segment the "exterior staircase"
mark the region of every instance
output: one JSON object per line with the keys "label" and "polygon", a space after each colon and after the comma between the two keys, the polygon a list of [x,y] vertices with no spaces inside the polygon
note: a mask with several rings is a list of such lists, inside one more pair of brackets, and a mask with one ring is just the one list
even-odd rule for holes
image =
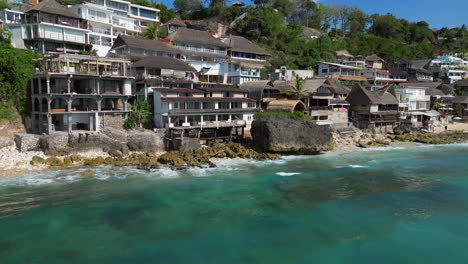
{"label": "exterior staircase", "polygon": [[345,124],[336,124],[335,126],[335,130],[341,135],[352,135],[356,134],[356,129],[350,122],[349,126],[346,122]]}

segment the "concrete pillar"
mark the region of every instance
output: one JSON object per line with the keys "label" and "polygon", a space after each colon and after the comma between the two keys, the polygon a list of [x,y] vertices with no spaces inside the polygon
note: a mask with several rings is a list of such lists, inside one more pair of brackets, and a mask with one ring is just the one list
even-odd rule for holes
{"label": "concrete pillar", "polygon": [[218,115],[215,115],[215,121],[218,122]]}
{"label": "concrete pillar", "polygon": [[185,115],[185,123],[189,122],[188,121],[188,117],[189,116]]}
{"label": "concrete pillar", "polygon": [[128,111],[128,98],[125,98],[124,100],[123,109],[124,111]]}
{"label": "concrete pillar", "polygon": [[70,98],[67,100],[67,107],[68,105],[67,112],[72,112],[72,100],[74,99]]}
{"label": "concrete pillar", "polygon": [[[70,94],[71,94],[71,78],[70,74],[67,78],[67,93]],[[68,62],[68,57],[67,60]]]}
{"label": "concrete pillar", "polygon": [[72,114],[67,114],[66,117],[67,115],[68,125],[67,123],[68,127],[68,133],[71,133],[72,131]]}
{"label": "concrete pillar", "polygon": [[94,116],[93,114],[89,114],[88,118],[89,128],[90,131],[94,131]]}
{"label": "concrete pillar", "polygon": [[47,90],[47,94],[50,94],[50,77],[48,74],[46,77]]}
{"label": "concrete pillar", "polygon": [[100,79],[96,79],[96,82],[97,94],[100,94]]}
{"label": "concrete pillar", "polygon": [[49,112],[47,115],[47,133],[50,134],[53,132],[52,119],[51,115]]}
{"label": "concrete pillar", "polygon": [[99,113],[101,110],[102,112],[102,99],[100,98],[95,101],[97,101],[97,105]]}
{"label": "concrete pillar", "polygon": [[[47,98],[47,113],[50,113],[51,111],[51,99],[49,98]],[[44,109],[43,110],[44,112]]]}
{"label": "concrete pillar", "polygon": [[147,101],[148,99],[148,88],[146,83],[145,82],[144,89],[144,100]]}
{"label": "concrete pillar", "polygon": [[94,117],[95,127],[94,125],[96,132],[99,132],[100,130],[100,128],[99,115],[96,111],[96,113],[94,113]]}
{"label": "concrete pillar", "polygon": [[41,82],[42,78],[38,78],[38,94],[41,94],[42,92],[42,80]]}

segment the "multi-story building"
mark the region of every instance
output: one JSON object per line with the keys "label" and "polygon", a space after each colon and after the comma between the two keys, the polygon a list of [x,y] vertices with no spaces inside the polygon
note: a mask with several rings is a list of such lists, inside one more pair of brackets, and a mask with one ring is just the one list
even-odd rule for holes
{"label": "multi-story building", "polygon": [[271,81],[280,80],[290,81],[295,78],[308,79],[312,79],[314,76],[314,70],[293,70],[289,69],[288,70],[286,66],[281,66],[280,69],[276,69],[275,72],[270,73],[268,79],[273,80]]}
{"label": "multi-story building", "polygon": [[318,125],[331,125],[335,127],[340,126],[347,126],[348,122],[348,113],[349,103],[345,100],[351,90],[346,87],[338,85],[327,79],[323,78],[318,78],[316,79],[306,80],[304,83],[304,89],[308,92],[309,96],[303,99],[307,105],[309,114]]}
{"label": "multi-story building", "polygon": [[76,130],[98,131],[107,126],[122,126],[125,119],[130,111],[128,100],[132,95],[132,78],[127,70],[130,62],[126,60],[67,54],[56,54],[39,59],[38,71],[33,76],[31,82],[32,114],[32,128],[34,132],[51,134],[57,131],[64,131],[70,133]]}
{"label": "multi-story building", "polygon": [[170,57],[152,56],[145,56],[145,57],[131,65],[132,73],[136,79],[135,95],[151,102],[153,102],[153,88],[165,88],[169,89],[173,88],[177,89],[186,88],[188,89],[193,88],[194,83],[197,79],[195,74],[196,70],[185,62]]}
{"label": "multi-story building", "polygon": [[247,98],[247,93],[240,89],[231,85],[209,84],[203,84],[194,89],[180,88],[154,88],[154,122],[157,128],[168,128],[168,141],[170,144],[169,148],[180,149],[188,149],[187,145],[196,146],[202,144],[208,145],[220,141],[230,141],[243,138],[244,130],[249,129],[255,112],[258,111],[255,100]]}
{"label": "multi-story building", "polygon": [[431,100],[431,96],[426,93],[427,87],[418,86],[406,86],[404,83],[399,85],[393,85],[389,86],[388,90],[396,97],[399,103],[399,111],[401,115],[403,120],[417,127],[423,126],[424,116],[427,116],[426,111],[430,111]]}
{"label": "multi-story building", "polygon": [[223,71],[223,65],[229,60],[228,51],[229,45],[214,37],[208,32],[181,27],[175,32],[169,35],[168,38],[171,42],[179,51],[181,59],[186,61],[198,71],[200,82],[227,83],[228,81],[228,73]]}
{"label": "multi-story building", "polygon": [[341,64],[349,66],[353,66],[359,68],[365,68],[366,63],[362,56],[356,56],[352,55],[346,50],[338,50],[340,51],[336,51],[336,60],[338,64]]}
{"label": "multi-story building", "polygon": [[350,103],[349,114],[350,121],[359,129],[385,129],[394,127],[400,120],[398,110],[399,103],[395,96],[390,93],[387,88],[382,89],[375,91],[371,91],[364,88],[357,84],[352,89],[346,100]]}
{"label": "multi-story building", "polygon": [[242,84],[243,82],[260,80],[260,71],[267,64],[266,57],[271,55],[270,53],[247,39],[239,36],[230,36],[222,40],[229,46],[228,52],[230,57],[229,62],[227,62],[222,66],[224,67],[223,72],[228,74],[228,83]]}
{"label": "multi-story building", "polygon": [[135,55],[140,56],[164,56],[176,58],[180,52],[180,51],[168,43],[158,40],[152,40],[129,36],[123,35],[119,35],[112,46],[111,50],[115,55],[120,56],[131,56]]}
{"label": "multi-story building", "polygon": [[431,71],[429,69],[429,65],[431,61],[432,60],[414,60],[410,61],[406,60],[401,60],[393,66],[394,69],[405,72],[409,75],[407,75],[408,81],[427,82],[432,82],[433,80],[433,75]]}
{"label": "multi-story building", "polygon": [[247,98],[247,92],[241,89],[231,85],[211,84],[202,84],[193,89],[183,88],[153,88],[155,113],[155,124],[157,128],[188,127],[199,127],[234,126],[240,125],[244,127],[249,127],[253,119],[253,115],[257,110],[255,100]]}
{"label": "multi-story building", "polygon": [[370,69],[373,69],[380,70],[384,68],[384,60],[376,55],[374,54],[375,55],[367,56],[365,59],[365,66]]}
{"label": "multi-story building", "polygon": [[446,83],[451,84],[463,79],[468,78],[468,61],[463,60],[463,59],[451,56],[440,56],[435,59],[431,61],[430,68],[434,74],[435,77],[443,79]]}
{"label": "multi-story building", "polygon": [[84,3],[70,7],[75,14],[89,21],[89,41],[93,46],[99,56],[106,56],[111,49],[116,39],[120,35],[133,35],[140,34],[149,23],[159,22],[158,14],[160,10],[153,8],[132,4],[131,2],[118,0],[95,0],[90,3]]}
{"label": "multi-story building", "polygon": [[335,63],[323,62],[318,63],[318,77],[324,77],[332,79],[337,79],[342,80],[364,82],[368,80],[360,75],[360,71],[361,73],[362,68],[343,64]]}
{"label": "multi-story building", "polygon": [[91,49],[88,43],[87,34],[89,33],[87,21],[79,17],[75,14],[65,7],[59,4],[54,0],[45,0],[26,10],[23,19],[20,15],[20,23],[7,24],[6,26],[12,33],[12,41],[15,48],[30,49],[40,53],[56,52],[73,53],[78,53],[82,50]]}
{"label": "multi-story building", "polygon": [[360,71],[362,77],[366,78],[367,79],[369,83],[376,85],[385,85],[391,83],[397,83],[406,82],[407,80],[405,76],[398,75],[392,74],[389,70],[381,69],[374,69],[370,68],[368,69],[364,69]]}
{"label": "multi-story building", "polygon": [[186,24],[181,20],[177,18],[172,18],[164,24],[167,28],[169,33],[171,33],[175,32],[180,28],[182,27],[186,27]]}

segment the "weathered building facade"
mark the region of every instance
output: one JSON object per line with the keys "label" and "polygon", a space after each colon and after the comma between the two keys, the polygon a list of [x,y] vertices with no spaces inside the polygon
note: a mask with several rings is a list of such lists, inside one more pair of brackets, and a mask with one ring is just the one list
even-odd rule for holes
{"label": "weathered building facade", "polygon": [[33,76],[31,82],[32,117],[32,128],[34,132],[51,134],[57,131],[64,131],[69,133],[75,130],[98,131],[105,126],[114,126],[122,128],[123,122],[130,111],[128,101],[132,94],[132,78],[127,70],[130,62],[126,60],[94,57],[79,55],[66,55],[62,54],[49,56],[39,60],[39,70]]}

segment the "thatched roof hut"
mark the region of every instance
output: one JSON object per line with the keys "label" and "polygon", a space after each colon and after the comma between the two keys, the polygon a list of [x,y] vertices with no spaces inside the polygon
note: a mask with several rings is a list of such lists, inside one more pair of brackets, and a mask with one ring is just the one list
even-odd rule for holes
{"label": "thatched roof hut", "polygon": [[306,111],[307,107],[306,106],[302,101],[298,100],[275,100],[270,102],[269,102],[266,109],[268,111],[277,111],[292,112],[299,111],[301,112]]}

